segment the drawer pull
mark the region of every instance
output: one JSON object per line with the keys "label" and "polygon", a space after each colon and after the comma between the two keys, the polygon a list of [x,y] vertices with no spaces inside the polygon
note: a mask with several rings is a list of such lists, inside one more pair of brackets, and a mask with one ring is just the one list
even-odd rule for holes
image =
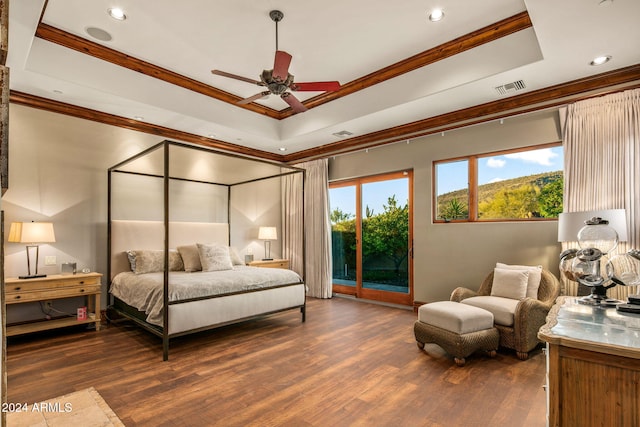
{"label": "drawer pull", "polygon": [[84,284],[84,281],[80,281],[79,284]]}
{"label": "drawer pull", "polygon": [[84,293],[86,291],[84,289],[80,289],[80,293]]}
{"label": "drawer pull", "polygon": [[20,296],[19,295],[15,297],[15,299],[19,299],[22,297]]}
{"label": "drawer pull", "polygon": [[15,287],[14,290],[18,291],[21,290],[21,287],[17,286],[19,287]]}

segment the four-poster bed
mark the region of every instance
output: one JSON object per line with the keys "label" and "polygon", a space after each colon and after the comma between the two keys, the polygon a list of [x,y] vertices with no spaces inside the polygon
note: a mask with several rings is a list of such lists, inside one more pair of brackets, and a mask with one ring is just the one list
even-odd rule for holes
{"label": "four-poster bed", "polygon": [[108,276],[110,281],[111,309],[163,339],[163,361],[168,359],[169,342],[171,338],[246,320],[290,309],[299,309],[305,322],[305,296],[304,271],[297,272],[281,269],[267,269],[245,266],[233,245],[250,247],[258,228],[260,197],[269,192],[268,202],[280,207],[278,191],[265,191],[265,184],[271,190],[280,188],[280,178],[292,174],[301,174],[304,182],[304,170],[285,165],[220,153],[201,147],[168,141],[164,141],[108,169],[109,203],[108,231],[109,251]]}

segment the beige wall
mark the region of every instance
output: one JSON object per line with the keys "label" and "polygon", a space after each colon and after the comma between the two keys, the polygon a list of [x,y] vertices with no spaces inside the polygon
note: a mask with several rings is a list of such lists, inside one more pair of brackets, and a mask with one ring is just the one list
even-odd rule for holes
{"label": "beige wall", "polygon": [[414,301],[427,302],[448,299],[451,292],[456,286],[464,286],[476,289],[497,261],[514,264],[542,265],[557,275],[560,246],[557,241],[557,222],[461,223],[436,224],[432,223],[432,161],[467,155],[542,144],[560,141],[557,113],[545,112],[504,120],[503,125],[498,121],[434,135],[392,145],[340,156],[330,159],[329,176],[332,181],[412,168],[414,173]]}
{"label": "beige wall", "polygon": [[[451,290],[458,285],[476,286],[496,261],[511,263],[542,264],[556,273],[559,247],[556,241],[557,222],[538,223],[431,224],[431,170],[432,160],[558,141],[559,135],[556,114],[546,113],[532,115],[463,129],[392,145],[330,159],[330,180],[370,175],[410,168],[414,168],[415,298],[418,302],[447,299]],[[160,141],[160,137],[12,104],[10,111],[10,188],[2,199],[6,225],[16,221],[54,221],[57,243],[41,247],[40,272],[51,274],[59,273],[60,263],[70,261],[106,274],[107,254],[107,168]],[[259,259],[263,254],[262,242],[257,240],[257,226],[266,224],[280,226],[279,197],[273,197],[279,190],[279,184],[267,181],[254,187],[236,188],[241,198],[232,197],[231,220],[245,230],[232,233],[231,243],[239,248],[243,255],[250,250]],[[14,277],[27,271],[24,245],[6,243],[5,277]],[[44,267],[44,258],[48,255],[56,255],[57,266]],[[273,244],[273,256],[279,256],[279,244]],[[40,316],[39,307],[31,307],[33,317]]]}

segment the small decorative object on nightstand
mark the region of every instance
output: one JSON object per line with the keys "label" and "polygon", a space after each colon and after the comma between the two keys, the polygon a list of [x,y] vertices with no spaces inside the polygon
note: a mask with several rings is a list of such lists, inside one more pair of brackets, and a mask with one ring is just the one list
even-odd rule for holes
{"label": "small decorative object on nightstand", "polygon": [[96,330],[100,330],[100,323],[101,273],[80,273],[73,275],[51,275],[43,278],[21,279],[8,277],[5,281],[5,297],[6,305],[31,302],[38,302],[57,299],[83,296],[87,297],[86,318],[67,317],[50,320],[37,321],[29,323],[14,325],[8,325],[6,329],[6,335],[10,336],[76,325],[86,323],[95,323]]}
{"label": "small decorative object on nightstand", "polygon": [[269,260],[255,261],[249,262],[248,265],[254,267],[269,268],[273,268],[290,269],[290,261],[287,259],[272,259],[274,260]]}

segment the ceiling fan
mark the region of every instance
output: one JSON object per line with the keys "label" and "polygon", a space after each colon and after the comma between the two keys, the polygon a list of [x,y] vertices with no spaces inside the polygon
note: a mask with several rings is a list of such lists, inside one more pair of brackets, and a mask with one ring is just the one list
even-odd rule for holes
{"label": "ceiling fan", "polygon": [[284,51],[278,50],[278,22],[282,20],[284,14],[278,10],[272,10],[269,15],[276,25],[276,51],[273,69],[269,70],[265,70],[261,73],[259,81],[218,70],[211,70],[213,74],[255,84],[264,87],[268,89],[250,97],[240,100],[237,104],[248,104],[259,99],[264,98],[271,94],[278,95],[288,104],[290,105],[294,113],[299,113],[307,110],[303,103],[296,98],[290,91],[336,91],[340,89],[340,83],[336,81],[314,82],[296,83],[293,76],[288,71],[292,56]]}

